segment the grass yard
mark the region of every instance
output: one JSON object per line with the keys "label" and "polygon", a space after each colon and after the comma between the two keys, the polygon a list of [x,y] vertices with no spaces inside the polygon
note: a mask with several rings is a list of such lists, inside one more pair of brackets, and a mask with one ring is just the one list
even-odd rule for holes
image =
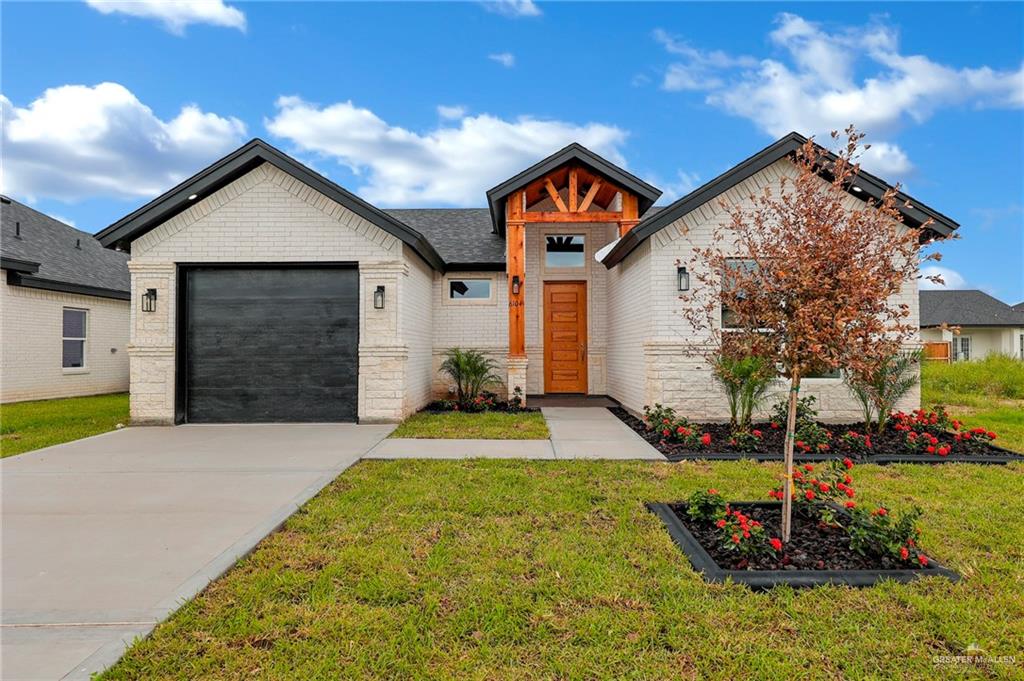
{"label": "grass yard", "polygon": [[[1018,519],[1024,514],[1024,465],[864,466],[858,470],[859,501],[904,509],[914,501],[924,507],[923,540],[926,551],[966,576],[960,585],[937,579],[858,590],[838,587],[754,594],[737,585],[706,585],[642,502],[682,499],[695,489],[715,487],[735,499],[762,498],[778,478],[780,466],[748,462],[663,464],[628,462],[421,461],[363,462],[346,472],[226,575],[128,652],[102,679],[334,679],[338,678],[565,679],[744,679],[849,679],[1021,678],[1024,634],[1024,551]],[[1011,664],[935,664],[935,656],[961,655],[974,644],[988,656],[1016,655]]]}
{"label": "grass yard", "polygon": [[434,414],[422,412],[414,415],[402,422],[390,436],[394,438],[488,439],[547,439],[550,435],[545,419],[540,412],[522,412],[518,413],[488,412],[477,413],[451,412]]}
{"label": "grass yard", "polygon": [[922,406],[929,407],[935,404],[944,404],[951,413],[971,427],[984,426],[997,432],[1000,436],[995,444],[1024,454],[1024,362],[1003,356],[991,356],[980,361],[945,364],[926,362],[922,369]]}
{"label": "grass yard", "polygon": [[0,457],[5,457],[110,431],[119,423],[127,424],[129,417],[129,399],[126,393],[13,403],[0,406]]}

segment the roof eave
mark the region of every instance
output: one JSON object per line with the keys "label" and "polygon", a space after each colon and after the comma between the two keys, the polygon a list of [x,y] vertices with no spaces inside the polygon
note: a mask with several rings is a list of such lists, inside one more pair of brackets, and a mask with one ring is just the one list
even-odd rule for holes
{"label": "roof eave", "polygon": [[[339,203],[358,215],[383,229],[411,247],[435,270],[444,271],[444,261],[429,242],[418,231],[359,198],[330,180],[318,174],[261,140],[255,139],[98,233],[96,237],[105,248],[124,246],[179,213],[265,162],[272,165]],[[188,200],[193,195],[198,197],[194,200]]]}

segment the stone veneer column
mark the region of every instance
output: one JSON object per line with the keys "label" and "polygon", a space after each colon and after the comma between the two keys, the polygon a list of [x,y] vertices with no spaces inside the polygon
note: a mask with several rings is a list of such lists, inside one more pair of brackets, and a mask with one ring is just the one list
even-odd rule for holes
{"label": "stone veneer column", "polygon": [[[152,263],[129,261],[131,277],[130,326],[130,343],[127,349],[130,369],[130,416],[132,425],[169,425],[175,422],[175,374],[176,268],[173,263]],[[141,311],[141,298],[150,287],[158,291],[154,312]]]}
{"label": "stone veneer column", "polygon": [[518,387],[522,389],[522,398],[524,407],[526,402],[526,383],[528,360],[526,357],[509,357],[507,360],[507,385],[508,399],[513,398],[515,388]]}
{"label": "stone veneer column", "polygon": [[[361,423],[383,423],[401,421],[404,417],[408,347],[401,342],[399,330],[400,291],[399,280],[408,274],[408,266],[400,261],[360,263],[362,321],[360,329],[359,364],[359,396],[358,415]],[[385,286],[385,309],[378,310],[373,307],[374,292],[378,286]]]}

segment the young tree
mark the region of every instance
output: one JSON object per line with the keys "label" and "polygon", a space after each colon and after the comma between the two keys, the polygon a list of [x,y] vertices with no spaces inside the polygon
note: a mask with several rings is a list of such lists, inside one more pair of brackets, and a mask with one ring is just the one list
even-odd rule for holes
{"label": "young tree", "polygon": [[[777,192],[768,187],[745,203],[721,203],[731,219],[715,230],[709,247],[694,249],[695,261],[703,264],[695,272],[694,302],[683,313],[694,329],[707,331],[718,347],[738,341],[775,365],[790,385],[786,431],[782,541],[789,541],[791,528],[793,459],[796,406],[802,378],[809,374],[841,368],[866,374],[897,352],[916,332],[908,306],[896,297],[905,283],[919,277],[920,262],[940,259],[937,253],[922,255],[921,246],[939,238],[924,226],[917,230],[903,226],[895,187],[890,189],[878,200],[860,201],[848,192],[858,182],[862,135],[851,126],[845,132],[845,143],[831,153],[810,140],[795,154],[795,177],[783,177]],[[719,324],[719,312],[730,321],[726,330]]]}

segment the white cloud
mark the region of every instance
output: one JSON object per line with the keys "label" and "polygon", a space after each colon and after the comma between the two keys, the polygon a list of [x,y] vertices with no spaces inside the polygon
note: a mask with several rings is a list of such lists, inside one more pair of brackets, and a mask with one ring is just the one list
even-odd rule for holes
{"label": "white cloud", "polygon": [[142,18],[155,19],[163,23],[167,30],[176,35],[183,35],[189,24],[207,24],[237,29],[244,32],[246,28],[246,18],[244,13],[235,7],[224,4],[223,0],[85,0],[89,6],[104,14],[119,13]]}
{"label": "white cloud", "polygon": [[77,227],[76,222],[73,220],[62,216],[57,214],[49,214],[49,217],[72,227]]}
{"label": "white cloud", "polygon": [[488,58],[498,63],[507,68],[511,68],[515,66],[516,60],[515,55],[509,52],[503,52],[501,53],[493,53],[488,55]]}
{"label": "white cloud", "polygon": [[204,112],[195,104],[184,105],[176,117],[164,122],[122,85],[108,82],[94,86],[70,85],[49,89],[24,108],[17,107],[0,94],[4,156],[3,191],[27,198],[46,197],[69,201],[98,196],[126,198],[157,195],[239,145],[245,134],[245,125],[238,119]]}
{"label": "white cloud", "polygon": [[698,174],[677,169],[676,178],[670,181],[663,181],[657,177],[652,177],[647,181],[651,184],[661,189],[663,193],[659,200],[661,204],[668,203],[688,194],[700,185],[700,178]]}
{"label": "white cloud", "polygon": [[575,140],[619,165],[625,162],[620,150],[628,133],[617,127],[596,123],[576,124],[568,122],[524,117],[508,120],[485,114],[469,116],[422,133],[391,125],[369,110],[355,106],[350,100],[321,107],[296,97],[280,97],[277,102],[278,112],[265,122],[270,133],[291,142],[298,150],[333,159],[346,166],[363,181],[357,192],[371,202],[389,206],[434,205],[479,206],[487,189]]}
{"label": "white cloud", "polygon": [[533,17],[540,16],[542,13],[539,7],[535,4],[533,0],[489,0],[483,3],[484,7],[489,11],[509,17]]}
{"label": "white cloud", "polygon": [[[932,265],[921,268],[921,272],[922,278],[919,283],[920,290],[940,290],[963,289],[968,288],[967,281],[961,274],[954,270],[944,267]],[[945,285],[939,285],[930,281],[926,278],[932,276],[941,276]]]}
{"label": "white cloud", "polygon": [[1024,66],[1014,70],[999,71],[985,66],[974,68],[955,68],[938,63],[922,55],[901,54],[897,30],[876,20],[865,26],[828,29],[796,15],[781,13],[768,37],[771,44],[784,56],[755,60],[748,56],[699,49],[660,30],[654,37],[675,60],[664,68],[663,89],[704,91],[707,103],[747,119],[775,138],[792,131],[821,136],[854,123],[876,146],[862,159],[866,168],[882,173],[905,173],[913,167],[905,152],[890,138],[904,126],[925,121],[938,109],[955,106],[996,107],[1024,107]]}
{"label": "white cloud", "polygon": [[461,105],[445,106],[447,105],[439,105],[437,108],[438,115],[442,118],[448,120],[455,120],[463,118],[467,111],[466,107]]}

